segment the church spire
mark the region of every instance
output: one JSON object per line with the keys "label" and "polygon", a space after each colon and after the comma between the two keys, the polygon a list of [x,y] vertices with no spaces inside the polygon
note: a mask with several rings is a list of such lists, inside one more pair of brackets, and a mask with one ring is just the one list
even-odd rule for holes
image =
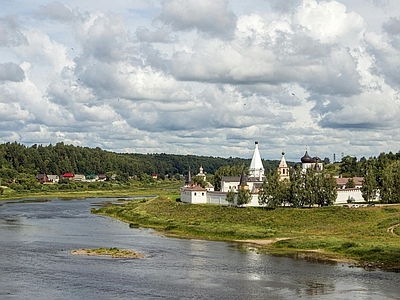
{"label": "church spire", "polygon": [[258,143],[256,140],[255,145],[255,147],[249,170],[249,177],[254,178],[255,178],[260,181],[262,181],[264,177],[264,169],[259,151],[258,147]]}
{"label": "church spire", "polygon": [[289,168],[286,162],[285,157],[284,158],[285,153],[286,152],[282,151],[282,157],[280,163],[278,167],[278,173],[282,182],[284,180],[289,181],[290,179],[289,172]]}
{"label": "church spire", "polygon": [[282,150],[282,156],[279,166],[279,168],[287,168],[287,164],[284,156],[285,154],[284,150],[283,152]]}
{"label": "church spire", "polygon": [[239,183],[239,186],[243,186],[247,185],[247,182],[245,172],[244,167],[243,167]]}
{"label": "church spire", "polygon": [[192,182],[191,174],[190,169],[190,165],[189,168],[188,174],[186,180],[186,185],[190,185]]}

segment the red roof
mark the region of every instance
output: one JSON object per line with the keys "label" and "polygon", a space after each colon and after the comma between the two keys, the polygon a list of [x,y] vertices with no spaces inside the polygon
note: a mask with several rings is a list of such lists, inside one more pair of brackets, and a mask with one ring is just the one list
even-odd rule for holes
{"label": "red roof", "polygon": [[346,183],[347,183],[349,179],[353,179],[354,182],[356,186],[358,185],[362,185],[364,178],[362,177],[355,177],[351,178],[336,178],[336,181],[337,185],[342,186],[346,185]]}
{"label": "red roof", "polygon": [[74,177],[74,174],[72,173],[65,173],[61,176],[64,177]]}

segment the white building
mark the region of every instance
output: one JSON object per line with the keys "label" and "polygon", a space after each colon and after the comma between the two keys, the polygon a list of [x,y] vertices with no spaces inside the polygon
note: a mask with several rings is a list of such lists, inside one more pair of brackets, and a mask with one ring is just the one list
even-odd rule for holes
{"label": "white building", "polygon": [[[207,189],[191,184],[191,176],[189,171],[185,186],[181,190],[181,201],[194,204],[207,204],[232,205],[226,201],[226,195],[231,190],[237,192],[241,184],[244,181],[252,196],[250,203],[243,206],[254,206],[259,207],[258,198],[258,192],[265,178],[264,169],[258,147],[258,142],[255,142],[255,146],[249,170],[248,176],[243,175],[241,176],[223,176],[221,180],[221,191],[215,191],[208,186]],[[355,178],[356,188],[343,188],[348,179],[343,179],[337,178],[338,189],[337,198],[334,204],[345,204],[350,199],[354,199],[355,202],[364,202],[361,193],[362,178]],[[323,170],[323,162],[317,157],[310,157],[307,149],[305,154],[301,159],[302,167],[303,171],[311,167],[318,171]],[[282,156],[278,168],[278,172],[280,179],[289,181],[289,168],[284,156],[286,154],[282,151]],[[201,166],[199,175],[204,172]],[[235,201],[234,205],[236,205],[236,198]]]}
{"label": "white building", "polygon": [[282,157],[278,167],[278,173],[281,181],[285,180],[288,181],[290,180],[290,177],[289,168],[287,164],[284,156],[285,154],[286,153],[282,152]]}
{"label": "white building", "polygon": [[[249,170],[249,175],[243,178],[244,174],[241,176],[223,176],[221,182],[221,191],[212,191],[196,186],[191,185],[190,170],[189,171],[185,186],[181,190],[181,201],[184,202],[196,204],[203,203],[225,205],[232,205],[226,201],[226,195],[229,190],[237,191],[241,183],[241,178],[246,181],[246,184],[251,192],[252,196],[250,203],[244,206],[259,206],[258,201],[258,191],[265,178],[264,169],[258,147],[258,142],[255,142],[255,146]],[[203,171],[201,167],[200,171]]]}

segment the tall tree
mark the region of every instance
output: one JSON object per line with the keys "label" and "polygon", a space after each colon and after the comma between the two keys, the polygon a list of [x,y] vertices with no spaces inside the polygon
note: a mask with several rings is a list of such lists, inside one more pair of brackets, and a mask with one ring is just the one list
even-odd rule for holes
{"label": "tall tree", "polygon": [[310,207],[317,203],[318,197],[318,187],[317,189],[318,184],[316,181],[316,173],[314,169],[312,168],[308,168],[303,174],[303,184],[304,188],[303,199],[304,205],[310,206]]}
{"label": "tall tree", "polygon": [[289,201],[293,207],[301,207],[305,205],[305,194],[303,178],[302,169],[299,165],[297,168],[291,169],[290,174],[290,181],[288,189],[288,197]]}
{"label": "tall tree", "polygon": [[352,157],[347,155],[342,158],[341,165],[341,169],[340,171],[344,178],[345,177],[353,177],[357,175],[357,159],[356,157]]}
{"label": "tall tree", "polygon": [[386,203],[391,203],[394,195],[394,187],[395,189],[394,182],[394,177],[392,165],[388,165],[383,171],[382,173],[382,177],[380,191],[380,198],[381,202]]}
{"label": "tall tree", "polygon": [[287,198],[287,187],[286,182],[279,180],[279,173],[275,170],[270,171],[272,172],[267,173],[266,177],[259,191],[258,196],[258,201],[260,205],[264,205],[269,208],[275,208],[282,205],[282,204]]}
{"label": "tall tree", "polygon": [[246,186],[240,186],[238,191],[237,200],[237,205],[240,206],[247,204],[251,201],[252,196],[250,191],[249,190],[244,187]]}
{"label": "tall tree", "polygon": [[231,204],[234,204],[235,196],[235,192],[233,188],[229,189],[229,190],[226,195],[226,201]]}
{"label": "tall tree", "polygon": [[369,202],[373,201],[376,197],[377,193],[377,185],[375,176],[372,167],[368,167],[367,171],[364,178],[361,189],[362,197],[363,197],[365,201]]}
{"label": "tall tree", "polygon": [[335,201],[337,197],[337,187],[335,178],[330,174],[324,171],[320,172],[322,173],[317,173],[315,177],[317,183],[316,188],[317,200],[316,204],[320,206],[327,206],[332,205]]}
{"label": "tall tree", "polygon": [[353,178],[349,178],[347,182],[346,183],[345,187],[348,188],[355,188],[355,186],[356,186],[354,181]]}

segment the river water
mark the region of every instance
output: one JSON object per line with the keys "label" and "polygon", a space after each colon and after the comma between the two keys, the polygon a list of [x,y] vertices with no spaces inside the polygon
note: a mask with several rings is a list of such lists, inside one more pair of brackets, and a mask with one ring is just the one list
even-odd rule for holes
{"label": "river water", "polygon": [[[70,200],[54,199],[47,202],[23,203],[19,201],[0,202],[0,277],[0,299],[184,299],[387,299],[400,299],[400,274],[352,268],[345,264],[324,264],[260,254],[250,251],[241,251],[241,247],[235,243],[217,242],[168,238],[154,234],[149,229],[130,229],[127,224],[105,217],[91,214],[89,209],[98,203],[109,199]],[[131,249],[144,254],[145,259],[118,259],[72,255],[68,252],[75,249],[99,247]]]}

